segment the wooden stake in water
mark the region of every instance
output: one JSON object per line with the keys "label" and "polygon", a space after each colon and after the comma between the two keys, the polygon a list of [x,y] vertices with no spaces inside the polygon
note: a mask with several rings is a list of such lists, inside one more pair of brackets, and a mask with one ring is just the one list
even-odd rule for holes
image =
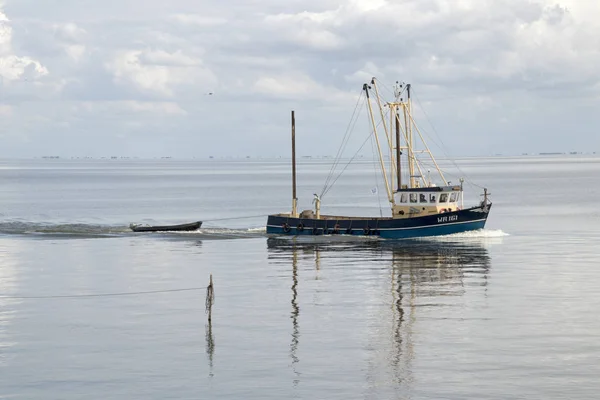
{"label": "wooden stake in water", "polygon": [[212,333],[212,307],[215,298],[214,293],[213,279],[211,273],[209,284],[207,288],[206,298],[205,303],[205,310],[208,315],[208,322],[206,326],[206,346],[209,363],[209,370],[210,368],[209,376],[212,377],[213,375],[213,362],[214,350],[215,346],[214,337]]}
{"label": "wooden stake in water", "polygon": [[212,306],[214,303],[215,296],[214,295],[214,289],[212,275],[211,273],[210,277],[210,281],[207,290],[205,304],[205,311],[208,315],[208,321],[211,322],[212,316]]}

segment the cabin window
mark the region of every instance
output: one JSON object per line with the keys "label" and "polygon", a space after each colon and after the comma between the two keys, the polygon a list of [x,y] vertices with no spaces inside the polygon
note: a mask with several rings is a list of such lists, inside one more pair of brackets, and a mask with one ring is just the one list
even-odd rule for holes
{"label": "cabin window", "polygon": [[410,202],[413,203],[417,203],[417,194],[415,193],[410,193]]}
{"label": "cabin window", "polygon": [[425,194],[421,193],[420,195],[419,193],[420,202],[423,203],[427,203],[427,199]]}
{"label": "cabin window", "polygon": [[442,193],[440,196],[440,203],[446,203],[448,199],[448,194],[446,193]]}
{"label": "cabin window", "polygon": [[436,201],[436,195],[434,194],[430,194],[430,203],[435,203]]}
{"label": "cabin window", "polygon": [[400,202],[403,203],[407,203],[407,195],[406,193],[402,193],[400,198]]}
{"label": "cabin window", "polygon": [[458,194],[455,192],[451,194],[450,198],[450,202],[456,202]]}

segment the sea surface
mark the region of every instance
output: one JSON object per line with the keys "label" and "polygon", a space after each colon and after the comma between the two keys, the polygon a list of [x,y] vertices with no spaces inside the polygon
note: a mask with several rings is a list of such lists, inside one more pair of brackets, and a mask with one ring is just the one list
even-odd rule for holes
{"label": "sea surface", "polygon": [[[0,160],[0,399],[533,399],[595,399],[600,391],[600,209],[600,158],[589,156],[473,158],[441,162],[454,184],[465,176],[465,205],[481,201],[482,186],[490,189],[493,206],[486,230],[438,238],[397,241],[337,237],[267,238],[264,228],[267,214],[291,209],[290,160],[229,159],[195,160],[75,159]],[[361,160],[350,165],[322,199],[322,212],[355,215],[389,215],[381,179],[373,162]],[[301,210],[312,208],[313,193],[322,194],[332,159],[300,159],[298,167],[298,194]],[[170,224],[204,220],[201,230],[187,233],[132,233],[128,224]],[[206,310],[206,289],[212,273],[215,295],[210,324]]]}

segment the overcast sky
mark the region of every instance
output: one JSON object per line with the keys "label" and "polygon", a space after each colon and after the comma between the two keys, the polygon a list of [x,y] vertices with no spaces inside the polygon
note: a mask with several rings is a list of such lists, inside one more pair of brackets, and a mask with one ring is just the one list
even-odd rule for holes
{"label": "overcast sky", "polygon": [[[421,112],[423,130],[441,137],[450,155],[520,154],[525,152],[600,151],[600,25],[595,21],[600,13],[600,2],[593,0],[359,0],[343,1],[321,0],[0,0],[0,157],[25,157],[46,155],[83,156],[200,157],[230,155],[272,156],[289,155],[289,111],[297,111],[298,150],[303,155],[336,155],[363,82],[375,76],[383,83],[410,82],[428,118]],[[354,135],[359,144],[368,132],[360,123]]]}

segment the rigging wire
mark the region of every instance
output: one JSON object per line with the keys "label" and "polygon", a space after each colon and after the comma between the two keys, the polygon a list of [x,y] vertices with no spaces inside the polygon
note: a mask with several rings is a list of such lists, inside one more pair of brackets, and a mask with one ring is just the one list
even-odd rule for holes
{"label": "rigging wire", "polygon": [[[346,164],[342,170],[338,175],[328,187],[324,187],[320,197],[322,199],[324,195],[326,195],[331,189],[347,168],[353,161],[371,137],[372,135],[377,133],[371,132],[350,160]],[[383,119],[377,122],[376,127],[377,128],[383,123]],[[384,115],[384,118],[387,118],[388,109]],[[353,129],[356,124],[357,118],[353,126]],[[366,97],[365,100],[366,102]]]}
{"label": "rigging wire", "polygon": [[[390,87],[394,85],[390,85],[382,84],[383,85],[377,87],[381,90],[387,91],[390,94],[392,98],[396,98],[396,92],[391,90]],[[406,90],[406,85],[403,81],[402,86],[402,90],[398,93],[398,97],[400,97]],[[374,78],[376,82],[381,82],[381,80]],[[398,83],[398,81],[395,82]]]}
{"label": "rigging wire", "polygon": [[375,158],[379,156],[376,155],[374,140],[373,136],[371,136],[371,146],[373,158],[372,162],[373,170],[375,175],[375,179],[376,185],[375,187],[379,206],[380,216],[383,217],[381,202],[380,196],[379,193],[379,181]]}
{"label": "rigging wire", "polygon": [[333,187],[337,181],[342,175],[348,167],[354,160],[366,144],[371,138],[371,133],[369,133],[369,134],[365,140],[356,152],[346,164],[342,170],[325,191],[322,193],[321,198],[329,192]]}
{"label": "rigging wire", "polygon": [[125,292],[107,293],[85,294],[63,295],[56,295],[34,296],[16,296],[0,295],[0,299],[51,299],[74,298],[82,298],[105,297],[128,296],[152,294],[163,293],[181,292],[190,291],[204,290],[207,288],[201,287],[193,287],[189,288],[168,289],[147,291]]}
{"label": "rigging wire", "polygon": [[247,219],[254,218],[265,217],[269,215],[267,214],[262,214],[260,215],[245,216],[239,217],[220,218],[214,219],[208,219],[201,221],[204,222],[223,221],[228,220]]}
{"label": "rigging wire", "polygon": [[465,173],[459,166],[456,162],[453,157],[452,157],[446,152],[445,147],[446,147],[444,143],[428,116],[413,88],[413,95],[416,99],[427,121],[431,127],[434,133],[442,145],[438,145],[448,160],[450,160],[452,163],[463,176],[467,183],[482,189],[485,187],[477,184],[468,178],[468,177]]}
{"label": "rigging wire", "polygon": [[[463,175],[465,175],[465,180],[470,184],[478,187],[483,189],[483,187],[472,182],[460,168],[456,163],[452,157],[445,151],[445,146],[441,138],[437,133],[426,112],[415,92],[413,87],[412,94],[416,99],[428,122],[441,144],[437,142],[434,138],[430,138],[432,142],[440,148],[444,153],[444,154]],[[402,83],[402,89],[399,93],[393,92],[389,89],[388,85],[384,85],[378,86],[381,90],[386,91],[393,95],[394,97],[398,97],[405,93],[407,87],[407,83]],[[416,156],[411,157],[415,163],[418,163],[422,165],[427,165],[425,162],[415,155]],[[416,126],[416,123],[413,119],[412,123]],[[381,82],[380,80],[376,79],[376,81]],[[407,158],[411,156],[407,154]]]}
{"label": "rigging wire", "polygon": [[356,103],[354,110],[339,148],[334,159],[332,166],[326,180],[320,196],[322,198],[326,192],[329,184],[334,174],[335,170],[341,161],[341,157],[349,141],[351,133],[352,133],[360,115],[362,108],[361,106],[359,109],[359,105],[363,96],[364,92],[361,90]]}

